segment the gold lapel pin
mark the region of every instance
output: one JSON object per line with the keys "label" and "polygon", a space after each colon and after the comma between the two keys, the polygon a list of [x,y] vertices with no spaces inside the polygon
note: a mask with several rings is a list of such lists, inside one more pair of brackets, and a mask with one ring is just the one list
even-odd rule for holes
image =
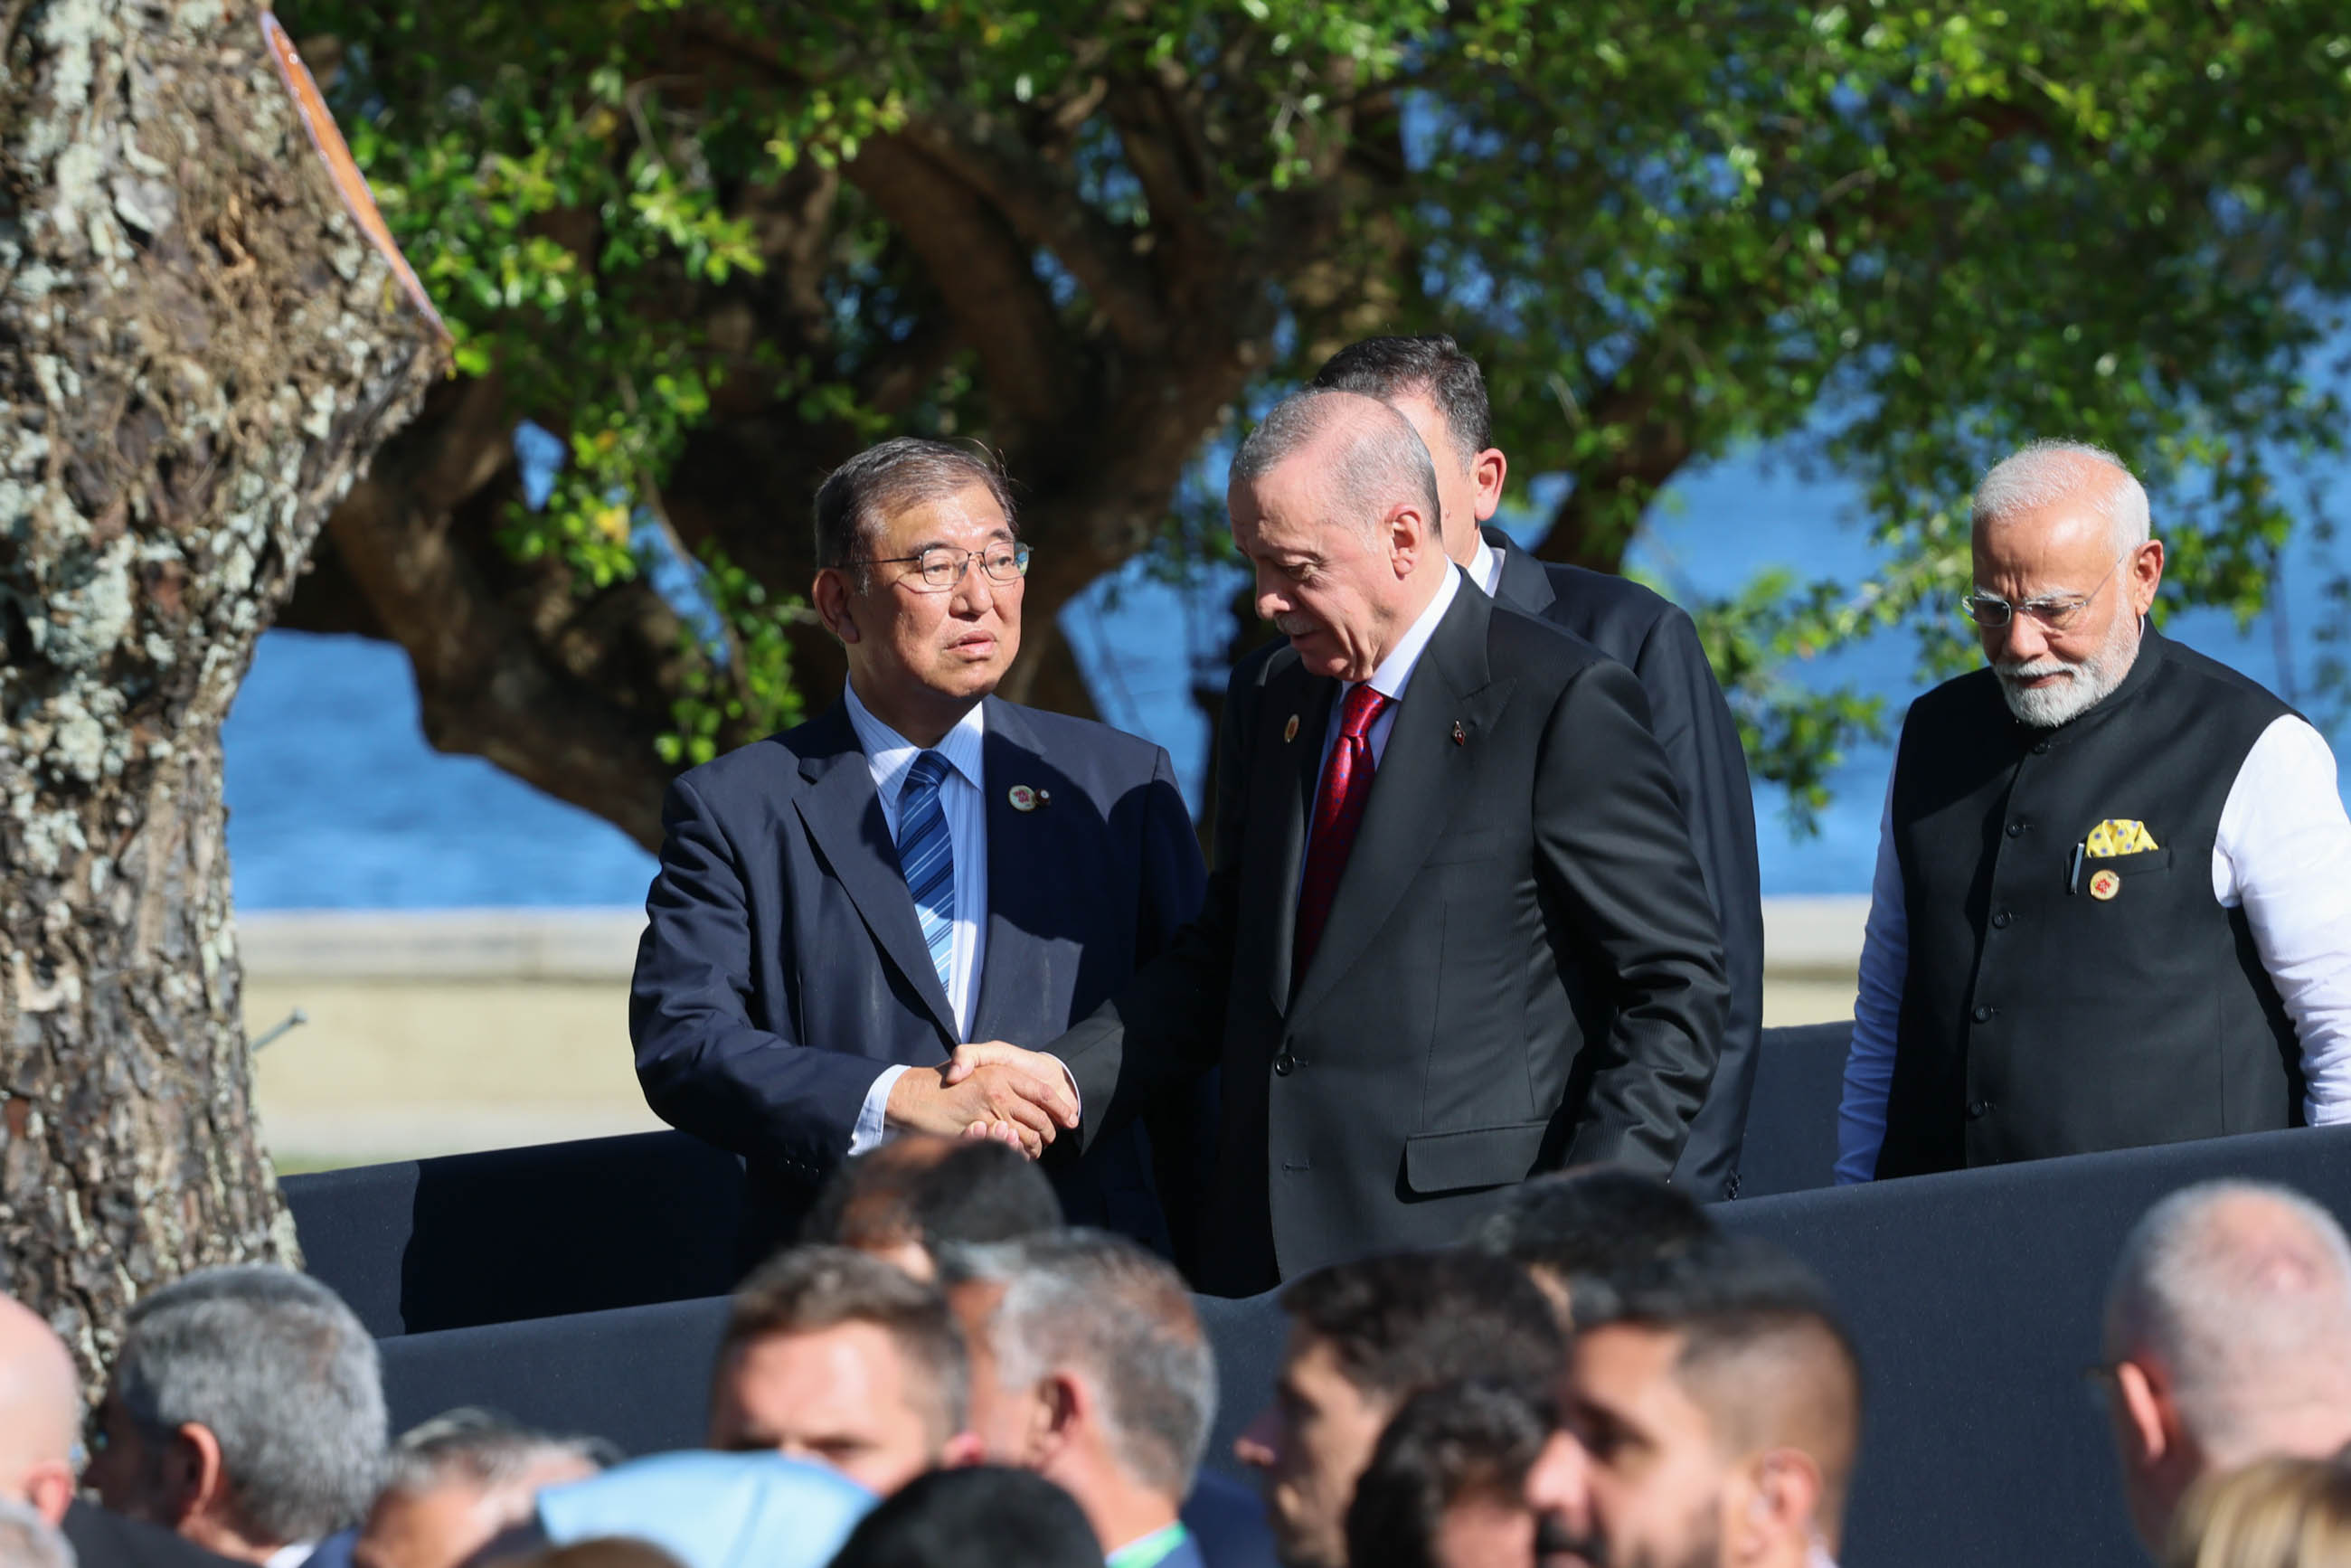
{"label": "gold lapel pin", "polygon": [[2109,901],[2116,897],[2120,891],[2121,878],[2115,871],[2102,869],[2092,875],[2089,884],[2089,890],[2093,898],[2101,901]]}
{"label": "gold lapel pin", "polygon": [[1008,793],[1009,804],[1016,810],[1023,812],[1032,811],[1040,804],[1047,803],[1049,797],[1043,792],[1024,784],[1012,786]]}
{"label": "gold lapel pin", "polygon": [[1294,742],[1300,728],[1300,716],[1294,714],[1289,717],[1283,732],[1283,738],[1286,743]]}

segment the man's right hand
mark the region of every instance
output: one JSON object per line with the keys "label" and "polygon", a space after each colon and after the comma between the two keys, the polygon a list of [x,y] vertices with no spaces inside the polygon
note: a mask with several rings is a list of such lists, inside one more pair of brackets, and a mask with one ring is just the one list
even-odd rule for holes
{"label": "man's right hand", "polygon": [[1058,1128],[1052,1107],[1067,1098],[1066,1086],[1045,1082],[1022,1067],[993,1063],[971,1070],[951,1087],[946,1082],[946,1067],[914,1067],[901,1074],[893,1085],[885,1107],[885,1122],[893,1129],[961,1137],[977,1123],[1008,1130],[1024,1152],[1034,1159],[1054,1140]]}

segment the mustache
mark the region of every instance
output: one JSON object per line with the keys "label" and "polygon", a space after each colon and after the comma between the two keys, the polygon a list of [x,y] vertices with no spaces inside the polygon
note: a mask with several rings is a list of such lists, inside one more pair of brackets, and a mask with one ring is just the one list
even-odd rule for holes
{"label": "mustache", "polygon": [[2011,680],[2042,678],[2058,675],[2073,676],[2080,674],[2077,666],[2055,658],[2035,661],[2013,661],[1995,663],[1992,666],[1997,675]]}
{"label": "mustache", "polygon": [[1317,623],[1310,617],[1294,612],[1287,612],[1274,617],[1273,623],[1284,635],[1292,637],[1309,634],[1319,629]]}
{"label": "mustache", "polygon": [[1562,1558],[1574,1558],[1590,1568],[1609,1568],[1606,1542],[1597,1533],[1577,1534],[1563,1520],[1554,1513],[1543,1513],[1537,1516],[1534,1552],[1537,1563],[1551,1563]]}

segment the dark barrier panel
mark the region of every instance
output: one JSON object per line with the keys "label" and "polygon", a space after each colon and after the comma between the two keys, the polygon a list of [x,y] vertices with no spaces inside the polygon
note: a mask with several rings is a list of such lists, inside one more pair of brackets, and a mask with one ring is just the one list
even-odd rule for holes
{"label": "dark barrier panel", "polygon": [[2145,1568],[2125,1517],[2105,1418],[2083,1374],[2102,1358],[2098,1327],[2105,1282],[2126,1229],[2161,1196],[2196,1181],[2240,1176],[2293,1186],[2351,1221],[2351,1128],[2273,1133],[2000,1167],[1719,1206],[1712,1212],[1730,1228],[1775,1239],[1824,1274],[1858,1340],[1867,1382],[1867,1425],[1843,1562],[1855,1568],[1978,1568],[1986,1563],[2065,1563],[2070,1568]]}
{"label": "dark barrier panel", "polygon": [[709,1379],[727,1310],[727,1299],[717,1297],[517,1322],[404,1335],[379,1341],[387,1400],[395,1433],[458,1406],[485,1406],[542,1430],[603,1436],[633,1455],[700,1446],[705,1437]]}
{"label": "dark barrier panel", "polygon": [[1278,1291],[1241,1300],[1194,1297],[1205,1331],[1215,1348],[1218,1378],[1218,1406],[1204,1464],[1236,1476],[1248,1474],[1233,1457],[1233,1441],[1266,1406],[1277,1377],[1288,1332],[1288,1318],[1278,1306]]}
{"label": "dark barrier panel", "polygon": [[733,1287],[744,1182],[736,1158],[680,1133],[662,1132],[391,1164],[288,1177],[283,1184],[310,1272],[338,1291],[378,1337],[462,1328],[721,1294]]}
{"label": "dark barrier panel", "polygon": [[1850,1021],[1763,1030],[1740,1166],[1741,1199],[1825,1187],[1833,1183],[1843,1071],[1851,1028]]}

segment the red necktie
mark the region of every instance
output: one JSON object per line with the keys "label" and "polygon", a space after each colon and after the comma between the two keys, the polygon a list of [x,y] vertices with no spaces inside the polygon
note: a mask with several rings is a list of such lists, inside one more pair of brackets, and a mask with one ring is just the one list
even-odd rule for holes
{"label": "red necktie", "polygon": [[1373,785],[1374,768],[1366,737],[1370,726],[1391,701],[1364,682],[1349,690],[1343,708],[1340,732],[1323,768],[1318,791],[1297,909],[1291,974],[1294,978],[1304,974],[1317,948]]}

